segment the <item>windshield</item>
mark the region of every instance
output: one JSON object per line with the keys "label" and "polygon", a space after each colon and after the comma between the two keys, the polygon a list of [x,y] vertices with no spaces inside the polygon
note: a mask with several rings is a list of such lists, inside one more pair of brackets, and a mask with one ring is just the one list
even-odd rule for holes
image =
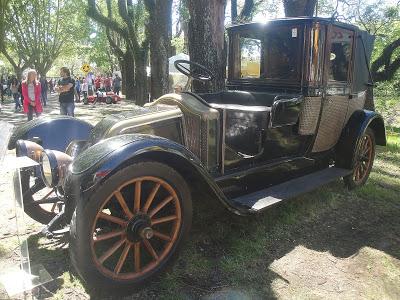
{"label": "windshield", "polygon": [[303,29],[299,26],[276,26],[268,27],[263,30],[245,30],[234,34],[232,43],[234,56],[232,56],[234,60],[233,67],[233,79],[260,79],[281,80],[300,81],[301,56],[303,41]]}

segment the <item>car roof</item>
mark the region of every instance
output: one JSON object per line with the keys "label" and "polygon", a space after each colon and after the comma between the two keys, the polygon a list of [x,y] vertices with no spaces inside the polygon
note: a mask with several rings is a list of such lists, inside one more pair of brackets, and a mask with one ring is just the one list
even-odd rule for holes
{"label": "car roof", "polygon": [[337,21],[331,18],[311,17],[291,17],[289,18],[280,18],[268,20],[266,23],[256,23],[256,22],[232,25],[227,27],[227,31],[233,31],[245,29],[255,28],[259,28],[277,25],[304,24],[309,24],[315,22],[319,22],[325,24],[330,24],[339,26],[347,29],[356,31],[360,30],[357,26],[350,24]]}

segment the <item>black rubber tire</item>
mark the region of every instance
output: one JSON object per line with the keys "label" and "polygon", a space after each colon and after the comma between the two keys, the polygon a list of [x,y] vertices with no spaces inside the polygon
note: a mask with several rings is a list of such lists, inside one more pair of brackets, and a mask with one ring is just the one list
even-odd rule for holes
{"label": "black rubber tire", "polygon": [[[367,135],[371,138],[372,144],[372,159],[366,170],[366,174],[361,181],[355,181],[354,174],[356,170],[356,164],[357,163],[353,162],[353,170],[352,174],[347,176],[343,178],[345,184],[348,189],[351,190],[359,187],[365,184],[369,177],[372,168],[375,155],[375,149],[376,145],[375,140],[375,136],[374,132],[371,128],[367,128],[364,134],[363,133],[363,137]],[[358,159],[358,156],[360,151],[359,146],[356,150],[355,159]]]}
{"label": "black rubber tire", "polygon": [[56,215],[56,213],[53,213],[44,209],[39,205],[34,203],[36,202],[30,192],[29,194],[31,172],[27,170],[21,172],[21,184],[23,197],[24,207],[24,212],[34,220],[43,224],[48,224]]}
{"label": "black rubber tire", "polygon": [[111,97],[107,96],[105,100],[106,104],[112,104],[113,103],[113,99]]}
{"label": "black rubber tire", "polygon": [[[70,245],[69,250],[71,259],[73,266],[92,292],[97,295],[107,295],[112,294],[125,295],[139,290],[144,287],[143,283],[156,277],[169,266],[177,256],[178,251],[189,232],[192,221],[192,203],[190,191],[185,181],[180,174],[170,167],[164,164],[156,162],[147,161],[136,163],[125,168],[114,174],[104,182],[98,190],[90,197],[88,201],[78,201],[76,209],[72,217],[70,225]],[[92,237],[91,229],[99,208],[106,200],[109,195],[119,186],[123,183],[142,176],[153,176],[164,180],[175,190],[179,198],[179,202],[181,207],[182,221],[176,241],[168,254],[159,264],[156,268],[133,280],[124,280],[113,278],[107,276],[99,270],[94,262],[90,244]]]}
{"label": "black rubber tire", "polygon": [[86,98],[83,99],[83,104],[86,105],[90,104],[89,103],[89,100]]}

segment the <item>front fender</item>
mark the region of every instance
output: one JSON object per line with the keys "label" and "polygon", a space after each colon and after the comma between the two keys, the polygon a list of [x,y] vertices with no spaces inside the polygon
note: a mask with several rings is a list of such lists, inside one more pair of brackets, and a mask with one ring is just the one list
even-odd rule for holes
{"label": "front fender", "polygon": [[384,123],[383,119],[380,114],[373,111],[365,110],[357,110],[351,116],[342,132],[340,139],[335,148],[336,158],[338,166],[351,169],[353,166],[355,152],[362,136],[368,127],[374,130],[376,142],[377,145],[386,146],[386,139]]}
{"label": "front fender", "polygon": [[15,128],[9,141],[8,148],[10,150],[16,148],[16,142],[21,139],[28,140],[34,137],[38,137],[41,139],[43,148],[48,149],[56,150],[64,152],[69,143],[73,140],[88,140],[91,131],[93,127],[91,124],[79,119],[67,116],[55,116],[57,117],[45,118],[40,118],[27,122],[22,125]]}
{"label": "front fender", "polygon": [[164,138],[150,135],[134,134],[116,136],[102,141],[83,152],[75,159],[71,167],[69,176],[67,177],[65,189],[67,199],[76,202],[78,198],[84,201],[88,199],[94,190],[98,187],[113,174],[127,165],[143,159],[155,160],[166,164],[175,169],[182,174],[184,178],[196,178],[188,181],[189,187],[194,181],[196,184],[205,184],[209,187],[213,194],[218,199],[229,209],[236,213],[239,213],[236,207],[231,205],[212,177],[196,156],[182,145]]}

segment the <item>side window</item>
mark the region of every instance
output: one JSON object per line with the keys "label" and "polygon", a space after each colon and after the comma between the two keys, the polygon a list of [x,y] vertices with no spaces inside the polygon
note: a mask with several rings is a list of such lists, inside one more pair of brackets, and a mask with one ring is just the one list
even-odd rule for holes
{"label": "side window", "polygon": [[342,29],[341,28],[333,27],[331,34],[331,44],[330,49],[329,60],[328,79],[334,81],[347,82],[349,77],[349,68],[352,55],[353,36],[353,32]]}
{"label": "side window", "polygon": [[241,73],[241,78],[260,78],[261,52],[261,40],[252,38],[248,38],[240,37],[240,52],[241,58],[240,56],[241,67],[240,65]]}

